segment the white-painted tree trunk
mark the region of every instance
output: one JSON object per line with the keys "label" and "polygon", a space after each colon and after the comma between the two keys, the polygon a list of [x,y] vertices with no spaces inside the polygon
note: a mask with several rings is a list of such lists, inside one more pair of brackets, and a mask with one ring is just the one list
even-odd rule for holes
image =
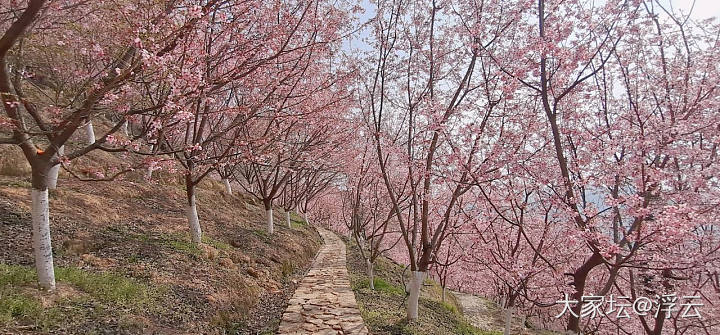
{"label": "white-painted tree trunk", "polygon": [[292,228],[291,221],[291,216],[289,211],[286,211],[286,217],[288,228]]}
{"label": "white-painted tree trunk", "polygon": [[373,263],[369,260],[371,259],[366,259],[367,273],[369,282],[369,286],[371,290],[375,290],[374,281],[374,268]]}
{"label": "white-painted tree trunk", "polygon": [[39,285],[44,289],[51,290],[55,290],[55,280],[49,220],[49,210],[48,189],[40,190],[34,188],[31,190],[32,204],[33,248],[34,250],[35,262]]}
{"label": "white-painted tree trunk", "polygon": [[510,335],[512,321],[513,313],[513,307],[509,307],[505,309],[505,324],[504,335]]}
{"label": "white-painted tree trunk", "polygon": [[126,136],[124,137],[129,137],[128,123],[129,123],[126,119],[123,123],[122,127],[123,133]]}
{"label": "white-painted tree trunk", "polygon": [[[49,189],[53,190],[57,188],[57,183],[60,167],[61,169],[61,164],[56,164],[58,165],[55,165],[51,168],[50,169],[48,173],[48,189]],[[58,157],[64,155],[64,145],[58,149],[57,155]]]}
{"label": "white-painted tree trunk", "polygon": [[443,303],[444,302],[446,301],[446,288],[444,285],[442,288],[442,293],[441,298]]}
{"label": "white-painted tree trunk", "polygon": [[91,121],[88,121],[85,126],[85,129],[88,146],[94,144],[96,140],[93,126]]}
{"label": "white-painted tree trunk", "polygon": [[407,310],[407,316],[409,321],[417,320],[418,316],[418,309],[420,293],[422,286],[424,280],[426,276],[426,272],[420,271],[413,271],[413,277],[410,284],[410,291]]}
{"label": "white-painted tree trunk", "polygon": [[202,232],[197,212],[195,197],[194,195],[191,197],[189,205],[187,206],[186,213],[188,218],[192,239],[193,243],[200,244],[202,241]]}
{"label": "white-painted tree trunk", "polygon": [[273,234],[274,230],[273,216],[273,212],[272,208],[266,210],[267,218],[267,230],[269,234]]}
{"label": "white-painted tree trunk", "polygon": [[306,223],[309,224],[309,222],[308,218],[307,213],[303,213],[303,216]]}
{"label": "white-painted tree trunk", "polygon": [[232,189],[229,180],[227,178],[223,178],[222,180],[225,187],[225,190],[228,195],[232,195]]}
{"label": "white-painted tree trunk", "polygon": [[146,171],[145,179],[147,180],[151,180],[152,178],[153,173],[153,169],[150,167],[148,167]]}

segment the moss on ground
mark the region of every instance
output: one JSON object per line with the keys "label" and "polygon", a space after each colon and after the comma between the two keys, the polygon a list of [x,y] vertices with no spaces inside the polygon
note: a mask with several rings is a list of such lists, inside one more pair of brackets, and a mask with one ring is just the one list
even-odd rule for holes
{"label": "moss on ground", "polygon": [[[36,288],[37,277],[34,268],[27,266],[0,264],[0,326],[20,326],[42,332],[51,332],[64,322],[92,318],[113,314],[120,320],[127,320],[126,316],[141,309],[154,308],[162,289],[113,273],[96,273],[74,267],[56,267],[55,272],[58,289],[66,295],[56,292],[43,292]],[[132,327],[131,323],[126,322],[123,326]]]}

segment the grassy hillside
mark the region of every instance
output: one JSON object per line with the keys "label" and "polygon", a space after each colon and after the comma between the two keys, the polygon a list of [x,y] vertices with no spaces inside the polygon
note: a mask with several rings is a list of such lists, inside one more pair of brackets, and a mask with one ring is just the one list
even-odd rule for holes
{"label": "grassy hillside", "polygon": [[[134,334],[145,333],[174,334],[246,334],[273,333],[288,300],[319,247],[321,240],[316,231],[296,218],[292,230],[285,227],[284,212],[276,210],[276,232],[272,237],[266,234],[263,206],[244,195],[226,195],[220,182],[209,180],[200,184],[197,196],[199,214],[205,237],[204,246],[197,247],[191,243],[184,211],[184,187],[176,176],[158,172],[152,184],[143,180],[142,171],[127,175],[125,180],[113,182],[79,182],[62,173],[57,191],[51,192],[51,224],[58,290],[53,293],[40,292],[35,283],[31,241],[29,173],[17,151],[0,148],[0,243],[0,333]],[[72,162],[82,169],[83,164],[112,162],[116,158],[101,152],[94,153],[84,161]]]}
{"label": "grassy hillside", "polygon": [[386,258],[380,257],[376,264],[375,271],[375,290],[370,290],[368,279],[365,272],[365,264],[355,243],[347,241],[348,261],[347,265],[351,279],[351,283],[363,317],[368,328],[372,334],[381,335],[411,334],[415,335],[430,334],[494,335],[503,333],[495,331],[483,331],[471,325],[463,315],[462,310],[455,296],[446,291],[446,301],[442,302],[442,288],[435,282],[428,279],[422,289],[419,308],[419,318],[416,322],[408,323],[406,319],[406,299],[405,290],[402,282],[403,270],[402,266]]}

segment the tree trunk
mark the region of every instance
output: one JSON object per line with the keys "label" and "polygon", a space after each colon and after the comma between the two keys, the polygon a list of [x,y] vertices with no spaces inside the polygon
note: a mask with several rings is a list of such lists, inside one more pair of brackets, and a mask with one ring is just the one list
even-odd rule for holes
{"label": "tree trunk", "polygon": [[418,316],[418,309],[420,293],[426,274],[426,272],[422,271],[413,271],[413,277],[411,281],[409,298],[408,302],[407,315],[409,321],[413,321],[417,320]]}
{"label": "tree trunk", "polygon": [[86,137],[87,139],[87,144],[90,145],[94,144],[96,140],[95,137],[94,129],[91,121],[88,121],[85,126]]}
{"label": "tree trunk", "polygon": [[309,224],[309,222],[308,217],[306,212],[304,212],[303,215],[304,219],[307,224]]}
{"label": "tree trunk", "polygon": [[371,259],[366,259],[367,273],[369,282],[369,286],[371,290],[375,290],[374,281],[374,264],[369,260]]}
{"label": "tree trunk", "polygon": [[148,167],[146,171],[145,179],[147,180],[151,180],[152,178],[153,173],[153,169],[150,167]]}
{"label": "tree trunk", "polygon": [[122,127],[123,133],[125,136],[126,137],[130,138],[128,127],[128,122],[129,121],[125,120]]}
{"label": "tree trunk", "polygon": [[229,180],[227,178],[223,178],[222,180],[225,187],[225,190],[228,195],[232,195],[232,189]]}
{"label": "tree trunk", "polygon": [[[602,263],[602,256],[596,253],[592,253],[594,254],[573,273],[573,281],[575,292],[572,296],[572,299],[581,302],[584,295],[584,289],[588,275],[594,267]],[[580,333],[580,318],[575,316],[570,312],[567,330],[571,331],[574,333]],[[572,309],[575,315],[581,315],[582,303],[577,303]]]}
{"label": "tree trunk", "polygon": [[264,199],[262,200],[266,213],[267,227],[267,231],[269,234],[273,234],[274,232],[273,209],[272,211],[272,199]]}
{"label": "tree trunk", "polygon": [[[61,165],[62,164],[58,163],[50,168],[50,170],[48,174],[48,180],[47,184],[49,189],[53,190],[57,188],[57,183],[59,172]],[[57,157],[64,155],[64,145],[58,149],[57,153]]]}
{"label": "tree trunk", "polygon": [[505,324],[504,335],[510,335],[513,313],[513,307],[509,307],[505,309]]}
{"label": "tree trunk", "polygon": [[198,244],[202,243],[202,232],[197,212],[196,205],[195,196],[193,193],[190,197],[188,205],[186,211],[190,228],[193,243]]}
{"label": "tree trunk", "polygon": [[286,211],[286,216],[288,228],[292,228],[291,221],[291,216],[289,211],[290,210]]}
{"label": "tree trunk", "polygon": [[36,164],[41,166],[33,166],[31,195],[32,199],[32,211],[31,209],[33,231],[32,236],[36,270],[40,287],[47,290],[54,290],[56,286],[54,272],[54,266],[51,241],[51,237],[49,217],[49,207],[48,190],[47,186],[49,169],[46,163],[41,162]]}
{"label": "tree trunk", "polygon": [[273,234],[274,232],[273,213],[273,212],[272,208],[266,208],[267,229],[267,231],[269,234]]}
{"label": "tree trunk", "polygon": [[443,284],[442,288],[441,301],[444,302],[446,301],[446,288]]}

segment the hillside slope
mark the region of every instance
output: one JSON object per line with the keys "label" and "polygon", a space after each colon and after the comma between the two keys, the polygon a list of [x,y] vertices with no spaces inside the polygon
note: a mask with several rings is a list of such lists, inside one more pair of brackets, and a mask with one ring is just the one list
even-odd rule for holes
{"label": "hillside slope", "polygon": [[365,272],[365,263],[355,243],[345,240],[347,247],[347,266],[350,274],[351,284],[363,318],[371,334],[380,335],[393,335],[452,334],[475,335],[494,335],[498,332],[480,330],[472,325],[462,314],[462,310],[456,298],[449,292],[444,303],[441,298],[442,290],[438,284],[430,279],[426,280],[421,292],[419,308],[419,318],[416,322],[408,323],[406,319],[406,295],[403,283],[403,267],[389,259],[380,256],[376,262],[375,271],[375,290],[370,290],[368,279]]}
{"label": "hillside slope", "polygon": [[[375,291],[370,289],[363,259],[355,243],[345,239],[348,254],[347,266],[350,274],[352,286],[362,315],[371,334],[380,335],[413,335],[436,334],[487,335],[499,335],[504,333],[505,321],[502,309],[490,300],[470,294],[446,290],[445,301],[442,301],[442,287],[430,278],[426,280],[421,291],[419,318],[415,323],[408,323],[406,319],[407,298],[403,284],[403,275],[407,286],[409,282],[409,271],[404,271],[404,267],[385,257],[379,257],[375,266]],[[511,333],[521,335],[551,335],[558,333],[522,326],[524,320],[516,315],[512,322]]]}
{"label": "hillside slope", "polygon": [[[276,329],[289,297],[318,250],[321,240],[317,232],[294,215],[293,229],[286,228],[283,211],[276,210],[276,232],[271,236],[266,235],[263,205],[241,194],[226,195],[220,182],[210,180],[200,184],[197,196],[199,214],[206,242],[199,248],[191,243],[184,211],[184,189],[177,176],[157,172],[152,183],[145,182],[140,171],[127,175],[125,180],[110,182],[81,182],[61,174],[58,190],[51,192],[51,224],[58,290],[53,293],[39,292],[35,284],[31,239],[29,182],[18,153],[4,149],[0,157],[0,209],[0,291],[0,333],[135,334],[141,333],[172,334],[248,334],[271,333]],[[103,153],[92,153],[91,160],[104,163],[111,159]]]}

